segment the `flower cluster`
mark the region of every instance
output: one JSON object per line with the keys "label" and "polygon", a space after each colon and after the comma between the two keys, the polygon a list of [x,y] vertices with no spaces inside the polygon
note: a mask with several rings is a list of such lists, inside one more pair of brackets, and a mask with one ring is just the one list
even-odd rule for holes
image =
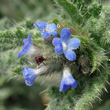
{"label": "flower cluster", "polygon": [[[48,24],[45,22],[39,22],[36,24],[33,25],[35,26],[40,30],[41,34],[43,37],[45,41],[50,42],[50,40],[55,47],[54,49],[55,53],[59,55],[64,54],[67,60],[68,59],[70,61],[74,61],[76,59],[76,55],[74,51],[72,51],[78,48],[80,44],[80,40],[77,38],[71,38],[71,33],[69,29],[65,28],[62,29],[60,34],[60,38],[56,36],[58,36],[57,29],[57,25],[53,23],[52,24]],[[38,69],[34,69],[26,67],[23,67],[23,74],[25,81],[26,85],[31,86],[32,86],[37,76],[38,76],[46,72],[47,72],[48,67],[46,66],[45,66]],[[69,86],[71,86],[74,90],[77,86],[77,82],[73,77],[71,73],[69,68],[67,67],[65,67],[63,73],[62,79],[60,83],[60,91],[65,91],[69,89]],[[29,34],[27,39],[25,39],[23,40],[24,44],[21,51],[18,54],[18,58],[19,58],[25,54],[29,54],[33,55],[36,50],[34,46],[31,42],[31,34]],[[36,63],[39,65],[46,59],[41,56],[35,56]]]}

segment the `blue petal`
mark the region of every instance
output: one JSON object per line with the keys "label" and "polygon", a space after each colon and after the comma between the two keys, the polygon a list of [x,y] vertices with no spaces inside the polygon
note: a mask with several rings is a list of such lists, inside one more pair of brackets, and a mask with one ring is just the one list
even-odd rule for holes
{"label": "blue petal", "polygon": [[18,58],[19,58],[24,55],[24,52],[20,51],[18,54]]}
{"label": "blue petal", "polygon": [[73,84],[71,86],[74,90],[77,86],[77,81],[74,79],[75,80]]}
{"label": "blue petal", "polygon": [[31,34],[29,34],[27,39],[24,39],[23,42],[25,43],[30,42],[31,44]]}
{"label": "blue petal", "polygon": [[73,61],[76,59],[76,55],[74,51],[70,50],[68,50],[64,52],[65,56],[68,60]]}
{"label": "blue petal", "polygon": [[41,32],[42,36],[45,38],[47,38],[51,36],[51,34],[47,32]]}
{"label": "blue petal", "polygon": [[34,80],[30,81],[32,80],[25,80],[25,84],[29,86],[32,86],[34,84]]}
{"label": "blue petal", "polygon": [[31,44],[31,34],[29,34],[27,40],[28,38],[28,40]]}
{"label": "blue petal", "polygon": [[25,67],[24,67],[21,69],[25,71],[23,73],[24,79],[29,79],[31,77],[28,77],[33,75],[36,76],[35,70],[31,68]]}
{"label": "blue petal", "polygon": [[66,74],[68,75],[63,75],[60,85],[60,91],[65,91],[69,89],[69,85],[70,86],[74,83],[72,82],[73,78],[71,74]]}
{"label": "blue petal", "polygon": [[33,85],[34,81],[35,80],[37,75],[36,74],[34,69],[26,67],[22,68],[24,70],[23,74],[25,81],[26,85],[31,86]]}
{"label": "blue petal", "polygon": [[62,81],[60,84],[60,92],[63,91],[65,91],[69,89],[69,86],[64,84],[63,83]]}
{"label": "blue petal", "polygon": [[56,35],[58,35],[56,31],[53,31],[49,33],[56,37],[58,36]]}
{"label": "blue petal", "polygon": [[22,48],[23,51],[27,51],[28,50],[33,46],[32,43],[31,44],[28,40],[27,42],[25,42]]}
{"label": "blue petal", "polygon": [[57,55],[63,54],[63,50],[62,46],[55,46],[55,53],[59,54]]}
{"label": "blue petal", "polygon": [[41,31],[45,30],[47,26],[47,23],[45,22],[39,22],[36,24],[33,25],[35,26]]}
{"label": "blue petal", "polygon": [[69,49],[72,50],[73,49],[77,49],[78,48],[80,44],[80,40],[77,38],[72,38],[70,39],[69,39],[67,44]]}
{"label": "blue petal", "polygon": [[61,36],[61,40],[65,42],[70,38],[71,34],[71,33],[67,28],[63,28],[60,35]]}
{"label": "blue petal", "polygon": [[67,85],[71,86],[74,82],[76,80],[74,80],[72,75],[70,73],[66,75],[63,75],[63,79],[65,83],[65,85]]}
{"label": "blue petal", "polygon": [[31,43],[27,43],[25,44],[24,44],[22,48],[22,52],[25,54],[31,54],[30,51],[30,50],[34,48],[34,47]]}
{"label": "blue petal", "polygon": [[26,39],[24,39],[23,42],[25,43],[29,40]]}
{"label": "blue petal", "polygon": [[66,74],[68,75],[63,75],[62,79],[60,83],[60,91],[64,91],[68,90],[70,86],[75,89],[77,86],[77,82],[73,77],[71,74]]}
{"label": "blue petal", "polygon": [[51,32],[55,30],[57,30],[57,25],[54,23],[50,24],[48,24],[46,28],[47,31]]}
{"label": "blue petal", "polygon": [[30,35],[29,33],[28,38],[23,40],[24,44],[22,48],[22,52],[21,50],[18,54],[18,58],[19,58],[24,54],[31,54],[30,51],[30,50],[34,48],[33,44],[31,42],[31,33]]}
{"label": "blue petal", "polygon": [[30,43],[28,42],[24,44],[22,48],[22,52],[21,50],[18,54],[18,58],[19,58],[25,54],[31,54],[30,50],[31,51],[32,48],[33,50],[34,46]]}
{"label": "blue petal", "polygon": [[61,39],[59,38],[54,38],[52,42],[54,46],[62,46]]}

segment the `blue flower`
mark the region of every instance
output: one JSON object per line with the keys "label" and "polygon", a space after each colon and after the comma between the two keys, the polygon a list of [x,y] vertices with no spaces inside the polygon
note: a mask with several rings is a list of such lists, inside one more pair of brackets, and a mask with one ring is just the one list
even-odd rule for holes
{"label": "blue flower", "polygon": [[36,71],[36,70],[31,68],[25,67],[21,68],[24,70],[23,74],[25,81],[26,85],[31,86],[32,86],[37,76]]}
{"label": "blue flower", "polygon": [[56,24],[52,23],[53,24],[48,24],[45,22],[39,22],[36,24],[33,25],[35,26],[40,30],[42,35],[44,39],[50,37],[52,35],[56,37],[57,35],[57,31],[56,33],[57,28]]}
{"label": "blue flower", "polygon": [[68,70],[65,70],[63,74],[62,81],[61,79],[60,86],[60,91],[64,91],[68,90],[70,86],[74,89],[77,87],[77,81],[76,81]]}
{"label": "blue flower", "polygon": [[27,54],[32,54],[34,51],[35,50],[33,44],[31,42],[31,34],[29,34],[27,39],[25,39],[23,40],[24,44],[22,48],[22,52],[21,50],[18,54],[18,58],[20,58],[22,55]]}
{"label": "blue flower", "polygon": [[69,30],[67,28],[63,28],[60,35],[62,37],[60,38],[54,38],[52,42],[55,47],[55,52],[59,55],[64,53],[66,58],[71,61],[74,61],[76,59],[76,55],[74,51],[72,51],[78,48],[80,44],[80,40],[77,38],[70,38],[71,34]]}
{"label": "blue flower", "polygon": [[25,80],[26,85],[31,86],[32,86],[37,76],[38,76],[46,72],[47,72],[48,67],[46,66],[44,66],[38,69],[34,69],[26,67],[21,68],[25,71],[23,71],[23,75]]}

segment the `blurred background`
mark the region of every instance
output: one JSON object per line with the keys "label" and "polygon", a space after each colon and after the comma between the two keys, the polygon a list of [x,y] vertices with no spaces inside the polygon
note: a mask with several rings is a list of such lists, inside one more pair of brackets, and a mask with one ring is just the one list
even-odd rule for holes
{"label": "blurred background", "polygon": [[[24,80],[21,76],[19,77],[15,75],[13,77],[13,73],[11,69],[10,71],[10,65],[12,69],[16,65],[11,65],[12,62],[13,64],[13,60],[8,58],[7,54],[13,58],[15,58],[13,57],[11,52],[7,53],[2,53],[2,51],[0,48],[0,110],[44,110],[48,101],[48,98],[45,92],[45,90],[50,84],[51,80],[50,79],[52,78],[47,78],[47,81],[44,81],[47,83],[43,83],[42,80],[43,79],[38,79],[32,87],[29,87],[25,85]],[[27,19],[31,19],[34,21],[38,19],[47,19],[48,22],[48,16],[50,16],[52,12],[52,19],[56,17],[57,16],[55,16],[58,11],[58,9],[56,5],[53,0],[0,0],[0,30],[10,29],[10,27],[13,27],[17,22],[21,22]],[[95,107],[90,107],[90,110],[110,110],[110,94],[106,92],[105,93],[106,89],[102,94],[101,100],[102,99],[103,101],[96,100],[98,101],[92,105]],[[107,83],[107,88],[108,92],[110,91],[110,87]],[[4,58],[5,56],[7,59],[7,61],[3,60]],[[11,74],[6,74],[9,73]]]}
{"label": "blurred background", "polygon": [[0,0],[0,18],[6,17],[9,18],[16,20],[24,19],[25,17],[38,18],[45,17],[50,11],[51,10],[55,9],[54,8],[53,4],[54,6],[54,4],[52,0],[21,0],[17,1],[13,0]]}
{"label": "blurred background", "polygon": [[[12,0],[0,0],[0,18],[1,22],[0,23],[2,22],[3,25],[5,21],[6,23],[4,27],[5,29],[11,26],[13,26],[14,22],[18,22],[28,18],[31,19],[35,20],[41,18],[39,19],[44,18],[54,11],[56,7],[56,4],[52,1],[54,0],[18,0],[20,1]],[[0,29],[3,29],[3,27],[0,27]]]}

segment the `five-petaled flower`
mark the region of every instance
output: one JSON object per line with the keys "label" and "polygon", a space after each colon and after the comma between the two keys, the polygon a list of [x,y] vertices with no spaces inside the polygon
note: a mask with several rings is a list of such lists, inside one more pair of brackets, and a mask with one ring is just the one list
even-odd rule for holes
{"label": "five-petaled flower", "polygon": [[66,67],[67,68],[64,68],[62,79],[60,83],[60,92],[63,91],[64,91],[68,90],[70,86],[74,89],[77,87],[77,82],[73,77],[70,72],[70,69]]}
{"label": "five-petaled flower", "polygon": [[45,66],[43,67],[42,67],[36,70],[37,69],[27,68],[29,67],[25,67],[21,68],[25,71],[23,71],[23,75],[25,80],[26,85],[31,86],[32,86],[37,76],[38,76],[46,72],[47,71],[47,67]]}
{"label": "five-petaled flower", "polygon": [[55,52],[59,55],[64,53],[66,58],[70,61],[74,61],[76,59],[76,55],[74,51],[73,50],[78,48],[80,44],[80,40],[77,38],[70,38],[71,34],[71,33],[67,28],[63,28],[60,35],[62,37],[60,38],[54,38],[52,42],[55,47]]}
{"label": "five-petaled flower", "polygon": [[56,29],[57,31],[57,25],[53,23],[52,24],[48,24],[45,22],[39,22],[36,24],[33,25],[36,26],[40,31],[44,39],[45,39],[51,36],[52,35],[56,37],[57,35]]}
{"label": "five-petaled flower", "polygon": [[32,54],[35,50],[35,49],[32,43],[31,42],[31,34],[29,34],[27,39],[25,39],[23,40],[24,44],[22,48],[22,52],[21,50],[18,54],[18,58],[20,58],[22,55],[27,54]]}

